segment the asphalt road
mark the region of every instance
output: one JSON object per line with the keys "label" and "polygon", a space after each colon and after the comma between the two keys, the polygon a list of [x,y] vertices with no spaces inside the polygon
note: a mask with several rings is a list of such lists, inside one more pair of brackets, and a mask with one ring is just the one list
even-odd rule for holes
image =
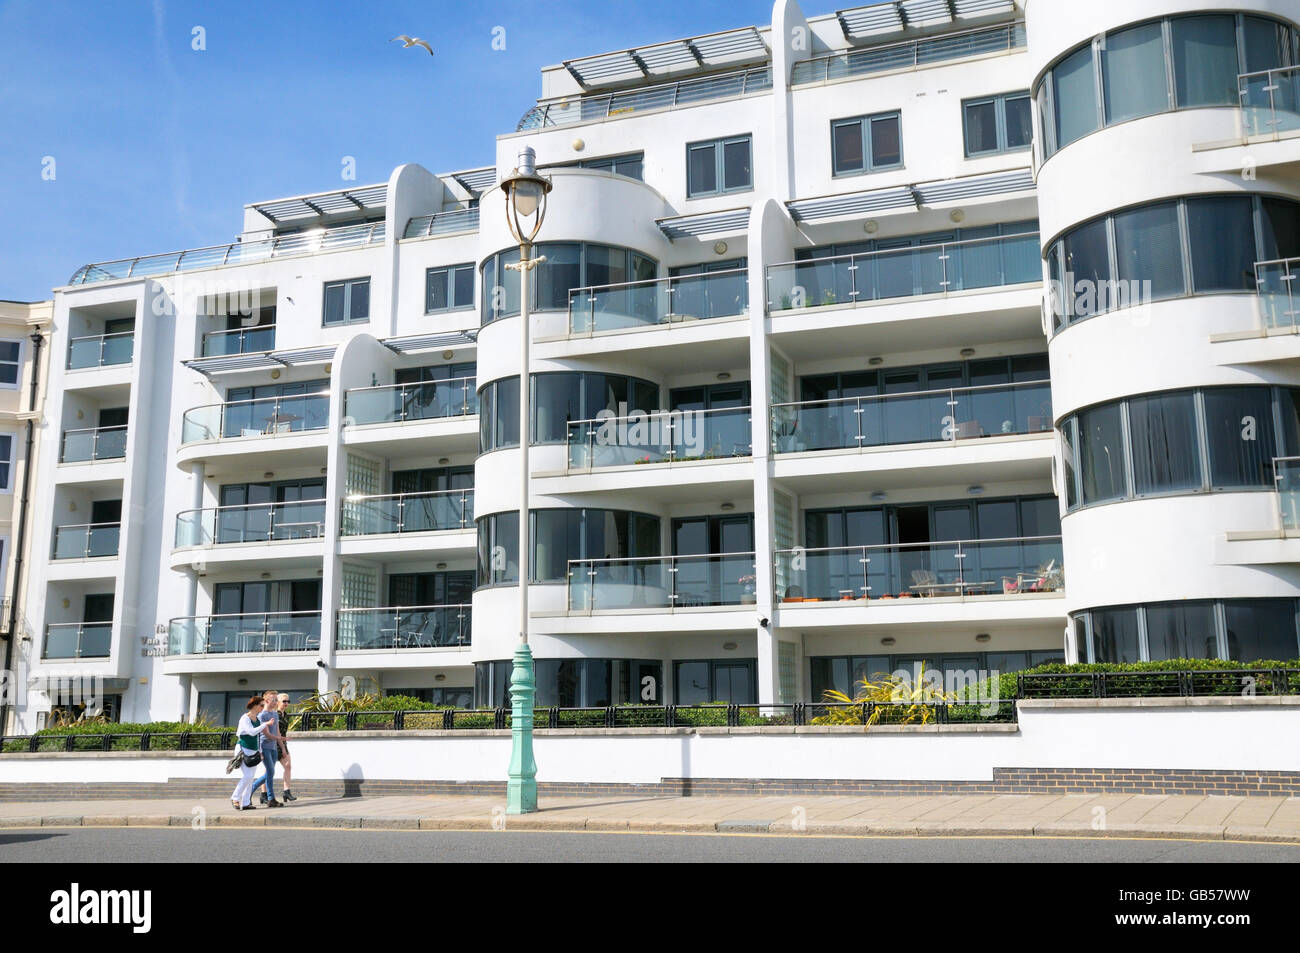
{"label": "asphalt road", "polygon": [[234,829],[199,831],[159,828],[45,828],[0,831],[0,863],[237,862],[271,852],[279,863],[414,862],[453,863],[490,862],[707,862],[752,863],[776,862],[935,863],[969,862],[1226,863],[1300,863],[1300,845],[1232,842],[1050,837],[1040,838],[861,838],[763,835],[629,834],[589,833]]}

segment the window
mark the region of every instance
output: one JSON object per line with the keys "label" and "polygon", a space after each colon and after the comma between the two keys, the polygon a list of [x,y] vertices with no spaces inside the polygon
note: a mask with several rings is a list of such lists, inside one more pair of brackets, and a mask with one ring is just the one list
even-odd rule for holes
{"label": "window", "polygon": [[1296,608],[1293,600],[1279,599],[1261,600],[1233,600],[1224,602],[1226,644],[1228,657],[1240,661],[1274,660],[1279,661],[1292,661],[1298,657],[1296,630]]}
{"label": "window", "polygon": [[9,433],[0,433],[0,492],[12,492],[13,453],[14,441],[14,435]]}
{"label": "window", "polygon": [[610,172],[643,181],[643,172],[644,154],[639,152],[630,154],[586,160],[579,164],[581,168],[600,170]]}
{"label": "window", "polygon": [[1162,23],[1157,21],[1109,34],[1100,53],[1104,89],[1105,121],[1109,124],[1168,111],[1170,107]]}
{"label": "window", "polygon": [[[589,508],[532,510],[533,557],[531,569],[532,582],[565,582],[568,577],[569,561],[584,559],[632,559],[660,555],[660,520],[656,517],[639,513]],[[612,571],[631,567],[610,567]]]}
{"label": "window", "polygon": [[565,443],[569,440],[569,425],[571,421],[593,420],[604,410],[616,415],[636,412],[651,413],[659,410],[658,386],[652,382],[620,375],[573,372],[553,372],[532,375],[533,390],[531,440],[534,444]]}
{"label": "window", "polygon": [[[613,705],[640,704],[660,705],[664,703],[662,661],[597,658],[569,659],[538,659],[534,662],[536,690],[537,725],[546,726],[547,708],[601,708]],[[510,707],[509,684],[513,661],[475,662],[474,706],[480,708]]]}
{"label": "window", "polygon": [[1140,661],[1139,627],[1137,610],[1132,608],[1102,610],[1091,612],[1093,661],[1103,663],[1130,663]]}
{"label": "window", "polygon": [[22,346],[19,340],[0,340],[0,388],[7,389],[18,389],[21,371],[20,361]]}
{"label": "window", "polygon": [[[1217,13],[1180,15],[1142,23],[1111,32],[1074,51],[1049,68],[1035,93],[1042,119],[1044,160],[1079,138],[1104,126],[1175,109],[1246,105],[1238,91],[1238,74],[1294,65],[1297,59],[1297,30],[1291,25],[1264,17]],[[1262,81],[1245,91],[1250,94],[1261,92]],[[1280,95],[1293,96],[1285,87]]]}
{"label": "window", "polygon": [[1122,498],[1127,496],[1124,463],[1121,412],[1119,404],[1111,404],[1085,411],[1078,415],[1080,465],[1082,488],[1082,500],[1085,505]]}
{"label": "window", "polygon": [[1029,92],[1025,91],[966,101],[963,105],[965,152],[967,158],[1029,148],[1032,140],[1032,124]]}
{"label": "window", "polygon": [[1209,602],[1193,602],[1173,605],[1152,606],[1145,609],[1148,650],[1149,660],[1190,659],[1213,659],[1219,656],[1213,604]]}
{"label": "window", "polygon": [[754,705],[757,699],[756,666],[754,659],[679,661],[674,663],[675,705],[708,705],[714,702],[727,702],[744,705]]}
{"label": "window", "polygon": [[747,135],[691,144],[687,146],[687,195],[691,198],[748,190],[753,188],[751,137]]}
{"label": "window", "polygon": [[1135,496],[1201,488],[1202,481],[1193,392],[1185,392],[1132,398],[1128,402],[1130,436],[1132,448],[1134,492]]}
{"label": "window", "polygon": [[1204,398],[1211,488],[1220,488],[1273,486],[1272,460],[1276,454],[1271,395],[1266,387],[1228,387],[1205,390]]}
{"label": "window", "polygon": [[484,386],[479,393],[480,439],[480,454],[505,447],[518,446],[519,438],[519,377],[513,377],[494,381]]}
{"label": "window", "polygon": [[[656,277],[658,263],[655,259],[626,248],[586,243],[567,243],[541,243],[534,247],[535,254],[547,258],[546,262],[531,272],[529,285],[532,295],[531,309],[568,311],[571,289],[651,280]],[[487,259],[482,266],[483,284],[481,320],[484,325],[501,318],[518,315],[520,311],[519,280],[518,271],[506,267],[518,262],[519,251],[515,248],[505,250]]]}
{"label": "window", "polygon": [[[1079,635],[1079,662],[1161,661],[1179,659],[1225,659],[1240,662],[1295,662],[1300,648],[1297,632],[1297,600],[1288,598],[1267,598],[1168,602],[1087,610],[1072,615],[1073,628]],[[1090,626],[1092,637],[1091,653],[1085,635]]]}
{"label": "window", "polygon": [[474,267],[472,263],[458,265],[428,269],[426,273],[426,313],[464,309],[474,307]]}
{"label": "window", "polygon": [[323,325],[328,327],[369,321],[370,279],[367,277],[326,283],[324,287],[324,310]]}
{"label": "window", "polygon": [[901,167],[901,113],[891,112],[836,121],[832,122],[833,171],[835,175],[857,174]]}
{"label": "window", "polygon": [[1255,263],[1300,254],[1300,203],[1281,198],[1237,194],[1190,197],[1127,209],[1077,225],[1046,247],[1055,334],[1069,324],[1117,309],[1185,295],[1249,292],[1256,291]]}
{"label": "window", "polygon": [[518,583],[519,521],[517,511],[510,511],[479,518],[477,522],[477,583],[479,588],[502,585],[514,585]]}

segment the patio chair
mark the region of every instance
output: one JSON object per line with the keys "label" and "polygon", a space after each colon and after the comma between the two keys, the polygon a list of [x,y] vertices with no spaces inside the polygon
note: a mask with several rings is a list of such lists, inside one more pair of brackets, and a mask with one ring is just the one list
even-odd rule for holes
{"label": "patio chair", "polygon": [[937,574],[930,570],[919,569],[911,571],[912,585],[912,589],[919,589],[923,596],[929,596],[933,594],[933,587],[938,584],[938,579]]}

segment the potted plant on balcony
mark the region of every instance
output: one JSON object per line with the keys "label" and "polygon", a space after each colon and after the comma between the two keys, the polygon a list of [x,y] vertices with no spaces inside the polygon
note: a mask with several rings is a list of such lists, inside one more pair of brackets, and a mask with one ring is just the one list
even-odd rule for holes
{"label": "potted plant on balcony", "polygon": [[746,575],[739,578],[738,582],[741,587],[741,603],[746,604],[754,604],[756,601],[756,591],[755,587],[756,579],[755,575]]}

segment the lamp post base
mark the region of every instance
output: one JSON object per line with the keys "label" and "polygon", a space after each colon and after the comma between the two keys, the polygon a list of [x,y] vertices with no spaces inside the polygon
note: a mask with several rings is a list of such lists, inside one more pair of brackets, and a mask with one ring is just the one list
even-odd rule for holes
{"label": "lamp post base", "polygon": [[524,643],[516,648],[510,684],[512,707],[512,751],[508,775],[506,814],[514,815],[537,812],[536,765],[533,752],[533,731],[535,684],[533,660],[530,648]]}

